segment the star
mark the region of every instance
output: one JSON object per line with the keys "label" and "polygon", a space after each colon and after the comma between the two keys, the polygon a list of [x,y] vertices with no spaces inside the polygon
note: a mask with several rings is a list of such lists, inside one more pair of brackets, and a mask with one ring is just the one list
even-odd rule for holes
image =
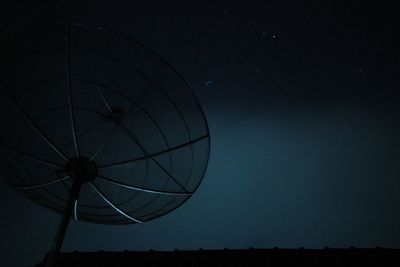
{"label": "star", "polygon": [[205,84],[208,88],[209,87],[213,85],[214,83],[214,81],[210,79],[206,81]]}

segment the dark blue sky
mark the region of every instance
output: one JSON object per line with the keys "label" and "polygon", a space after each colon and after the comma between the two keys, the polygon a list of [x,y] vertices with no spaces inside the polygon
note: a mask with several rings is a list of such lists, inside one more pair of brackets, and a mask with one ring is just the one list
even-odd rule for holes
{"label": "dark blue sky", "polygon": [[[72,20],[90,24],[107,26],[133,37],[159,53],[184,76],[201,102],[208,120],[212,137],[212,148],[209,167],[203,182],[194,196],[179,209],[161,218],[141,225],[107,226],[72,221],[62,250],[170,250],[175,249],[273,247],[297,248],[348,247],[381,247],[400,248],[399,208],[400,192],[399,148],[400,90],[399,78],[400,62],[398,29],[400,25],[400,9],[393,5],[368,6],[363,2],[340,5],[335,2],[320,4],[316,1],[275,1],[267,4],[262,1],[233,4],[228,1],[166,1],[147,1],[143,3],[128,1],[78,1],[68,10]],[[1,266],[25,266],[40,261],[49,248],[59,220],[59,215],[31,202],[2,181],[0,188],[2,217],[0,231]],[[31,1],[20,1],[28,4],[1,4],[1,31],[5,32],[42,20],[42,9],[36,9]]]}

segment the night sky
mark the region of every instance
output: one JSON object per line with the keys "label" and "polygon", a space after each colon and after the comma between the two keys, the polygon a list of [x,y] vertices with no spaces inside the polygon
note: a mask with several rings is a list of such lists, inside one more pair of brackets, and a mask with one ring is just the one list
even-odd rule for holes
{"label": "night sky", "polygon": [[[399,152],[400,144],[400,75],[400,8],[393,4],[346,1],[344,5],[335,1],[239,1],[203,1],[73,1],[66,10],[59,10],[56,5],[41,4],[28,1],[2,1],[0,8],[0,29],[3,34],[25,26],[59,18],[64,12],[71,21],[106,26],[135,38],[161,55],[186,78],[201,103],[209,123],[212,140],[211,158],[205,178],[195,195],[179,209],[161,218],[139,225],[115,226],[99,225],[72,221],[62,251],[135,250],[211,249],[236,248],[320,248],[375,247],[400,248],[400,218],[399,214],[400,186]],[[59,220],[59,215],[32,202],[11,188],[3,177],[0,184],[1,222],[0,232],[1,266],[25,266],[39,262],[49,249]]]}

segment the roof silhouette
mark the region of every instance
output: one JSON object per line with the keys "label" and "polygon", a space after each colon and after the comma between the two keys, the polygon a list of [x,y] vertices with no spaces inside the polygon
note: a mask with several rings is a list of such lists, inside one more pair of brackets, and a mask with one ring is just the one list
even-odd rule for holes
{"label": "roof silhouette", "polygon": [[[219,250],[202,250],[190,251],[186,250],[182,251],[178,250],[172,251],[135,251],[113,252],[100,251],[98,252],[81,252],[77,251],[68,253],[61,253],[56,260],[56,266],[64,267],[87,266],[98,266],[102,267],[115,266],[280,266],[306,266],[310,267],[317,266],[331,267],[350,266],[361,266],[366,267],[371,266],[400,266],[400,249],[394,249],[375,248],[369,249],[358,248],[338,249],[327,248],[323,249],[282,249],[278,248],[270,249],[258,249],[250,248],[245,250],[233,250],[229,249]],[[39,263],[36,267],[43,266]]]}

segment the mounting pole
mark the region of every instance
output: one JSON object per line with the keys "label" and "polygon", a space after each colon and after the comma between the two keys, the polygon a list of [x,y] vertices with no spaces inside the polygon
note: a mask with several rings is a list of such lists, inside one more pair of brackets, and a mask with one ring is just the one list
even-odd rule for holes
{"label": "mounting pole", "polygon": [[82,185],[95,179],[97,175],[97,168],[96,164],[89,159],[85,157],[75,157],[70,159],[67,163],[65,167],[65,172],[73,179],[73,183],[72,187],[69,192],[69,196],[55,237],[50,251],[47,255],[45,259],[45,267],[53,267],[56,257],[59,253],[62,246],[63,242],[71,217],[72,213],[74,209],[75,202],[78,198]]}
{"label": "mounting pole", "polygon": [[71,217],[74,207],[75,202],[78,198],[82,183],[79,179],[74,179],[74,181],[71,189],[69,195],[64,211],[57,230],[56,235],[53,241],[52,247],[50,251],[47,255],[45,259],[45,267],[53,267],[56,256],[58,255],[62,246],[64,239]]}

